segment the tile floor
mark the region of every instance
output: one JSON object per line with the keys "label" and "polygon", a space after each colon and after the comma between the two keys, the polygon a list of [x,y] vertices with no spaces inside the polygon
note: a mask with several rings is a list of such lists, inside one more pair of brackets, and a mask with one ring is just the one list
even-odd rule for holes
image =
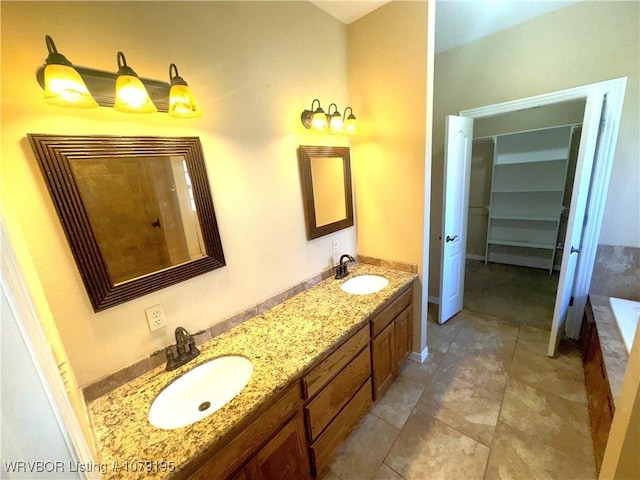
{"label": "tile floor", "polygon": [[322,480],[394,479],[398,480],[551,479],[596,479],[582,364],[578,350],[570,344],[562,344],[558,357],[551,359],[545,355],[549,331],[515,324],[464,310],[442,326],[429,320],[428,329],[429,359],[423,364],[407,360],[396,381],[342,446]]}

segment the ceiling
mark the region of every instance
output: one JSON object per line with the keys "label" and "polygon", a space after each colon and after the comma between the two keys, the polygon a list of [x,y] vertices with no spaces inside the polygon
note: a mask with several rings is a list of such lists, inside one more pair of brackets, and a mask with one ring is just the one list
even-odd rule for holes
{"label": "ceiling", "polygon": [[[437,0],[436,7],[436,31],[435,52],[438,53],[474,41],[491,34],[525,22],[534,18],[571,5],[580,0],[553,1],[511,0]],[[389,2],[389,1],[349,0],[309,0],[315,5],[346,24],[351,23],[365,15]]]}
{"label": "ceiling", "polygon": [[528,21],[534,18],[574,4],[579,0],[559,1],[540,1],[518,0],[452,1],[439,0],[436,4],[436,29],[435,52],[439,53],[446,50],[469,43],[494,33]]}
{"label": "ceiling", "polygon": [[309,0],[315,5],[344,23],[349,24],[389,2],[391,0],[381,1],[359,0],[344,0],[340,1],[334,0]]}

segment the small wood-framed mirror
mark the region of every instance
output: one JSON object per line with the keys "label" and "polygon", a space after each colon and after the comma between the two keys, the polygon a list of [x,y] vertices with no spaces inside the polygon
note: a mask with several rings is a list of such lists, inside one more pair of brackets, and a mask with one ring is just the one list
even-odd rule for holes
{"label": "small wood-framed mirror", "polygon": [[350,162],[350,147],[314,146],[301,146],[299,148],[299,158],[308,240],[314,239],[354,225]]}
{"label": "small wood-framed mirror", "polygon": [[29,141],[37,159],[82,278],[93,308],[97,312],[226,265],[199,137],[62,136],[58,135],[28,134]]}

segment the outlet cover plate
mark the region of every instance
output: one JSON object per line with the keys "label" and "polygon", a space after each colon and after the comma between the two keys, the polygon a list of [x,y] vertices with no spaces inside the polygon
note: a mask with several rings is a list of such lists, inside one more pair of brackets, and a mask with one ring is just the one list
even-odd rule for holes
{"label": "outlet cover plate", "polygon": [[151,333],[162,328],[166,327],[166,318],[163,306],[160,304],[149,308],[145,309],[145,313],[147,320],[148,326]]}

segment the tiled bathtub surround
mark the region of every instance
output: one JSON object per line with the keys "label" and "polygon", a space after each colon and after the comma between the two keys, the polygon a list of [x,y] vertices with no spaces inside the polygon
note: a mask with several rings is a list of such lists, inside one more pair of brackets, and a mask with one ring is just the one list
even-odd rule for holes
{"label": "tiled bathtub surround", "polygon": [[597,250],[595,264],[591,282],[590,293],[610,297],[617,297],[632,300],[640,300],[640,248],[620,246],[599,245]]}
{"label": "tiled bathtub surround", "polygon": [[640,248],[619,246],[599,245],[597,251],[590,289],[590,298],[594,317],[600,341],[606,371],[614,401],[616,404],[628,360],[628,355],[609,302],[609,297],[615,297],[632,300],[640,301]]}
{"label": "tiled bathtub surround", "polygon": [[[205,333],[196,337],[196,344],[200,345],[208,341],[300,293],[333,276],[335,272],[332,267],[318,274],[255,305],[249,307],[223,320],[212,325],[206,329]],[[83,393],[86,401],[90,402],[120,386],[148,372],[165,362],[164,355],[160,354],[153,357],[146,357],[131,365],[98,380],[85,387]],[[358,256],[358,262],[411,273],[417,273],[417,266],[413,264],[378,259],[371,257]]]}
{"label": "tiled bathtub surround", "polygon": [[626,369],[629,358],[607,297],[605,296],[591,294],[590,299],[594,318],[598,334],[607,377],[614,403],[616,404],[621,390],[622,382]]}

